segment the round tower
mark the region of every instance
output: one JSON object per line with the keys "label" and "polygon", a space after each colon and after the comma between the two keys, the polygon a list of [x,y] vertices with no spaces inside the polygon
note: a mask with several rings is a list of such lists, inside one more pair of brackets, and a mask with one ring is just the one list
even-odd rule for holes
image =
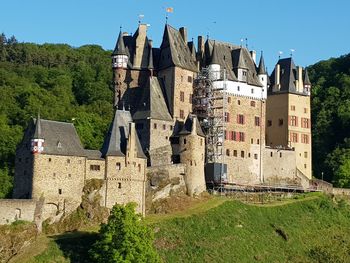
{"label": "round tower", "polygon": [[117,106],[121,100],[122,97],[126,89],[126,86],[124,82],[126,77],[126,72],[128,64],[129,58],[124,44],[123,35],[121,31],[120,31],[116,45],[114,50],[112,54],[112,61],[113,77],[113,81],[115,96],[114,105]]}
{"label": "round tower", "polygon": [[182,130],[179,134],[179,144],[180,162],[186,165],[186,173],[185,180],[187,191],[190,196],[197,195],[207,190],[206,189],[204,170],[205,141],[205,137],[196,116],[192,114],[190,114],[187,119]]}

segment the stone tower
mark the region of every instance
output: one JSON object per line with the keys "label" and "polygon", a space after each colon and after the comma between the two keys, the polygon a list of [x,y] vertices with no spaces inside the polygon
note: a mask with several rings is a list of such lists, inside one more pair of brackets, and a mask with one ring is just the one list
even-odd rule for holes
{"label": "stone tower", "polygon": [[201,193],[206,190],[204,175],[204,166],[205,144],[205,137],[198,120],[196,116],[192,114],[189,114],[184,124],[183,129],[179,133],[179,151],[181,164],[182,163],[186,164],[186,176],[185,180],[187,188],[188,194],[192,196]]}
{"label": "stone tower", "polygon": [[271,76],[271,85],[268,92],[267,107],[267,126],[266,130],[267,138],[267,145],[274,147],[285,147],[295,149],[296,155],[297,174],[303,173],[308,179],[312,179],[311,148],[311,122],[310,93],[311,85],[306,69],[304,72],[301,66],[296,67],[292,58],[285,58],[278,61]]}

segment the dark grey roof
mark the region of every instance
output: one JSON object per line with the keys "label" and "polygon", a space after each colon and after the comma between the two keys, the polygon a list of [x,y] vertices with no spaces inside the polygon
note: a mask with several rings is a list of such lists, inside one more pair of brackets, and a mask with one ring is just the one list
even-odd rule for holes
{"label": "dark grey roof", "polygon": [[[205,136],[202,130],[199,122],[197,116],[193,114],[189,114],[183,126],[181,132],[180,130],[179,135],[186,135],[191,134],[194,128],[196,129],[196,134],[199,136],[205,137]],[[195,128],[193,124],[195,122],[196,124]]]}
{"label": "dark grey roof", "polygon": [[267,74],[264,61],[263,54],[262,52],[261,55],[259,63],[258,70],[257,70],[259,75]]}
{"label": "dark grey roof", "polygon": [[122,32],[120,31],[116,45],[114,50],[112,54],[113,55],[128,55],[125,48]]}
{"label": "dark grey roof", "polygon": [[216,61],[221,67],[226,69],[227,76],[228,80],[237,81],[237,68],[245,68],[248,72],[247,83],[251,85],[258,86],[262,86],[258,78],[255,64],[249,52],[246,48],[215,40],[207,40],[205,44],[205,57],[204,61],[207,66],[211,64],[213,53],[214,41],[215,45]]}
{"label": "dark grey roof", "polygon": [[[114,118],[110,127],[102,148],[101,151],[103,157],[108,156],[125,156],[126,154],[128,135],[129,137],[129,125],[132,121],[131,115],[129,111],[121,110],[116,110],[115,113]],[[135,134],[137,151],[137,158],[146,158],[142,150],[137,134]]]}
{"label": "dark grey roof", "polygon": [[40,115],[39,113],[35,123],[35,131],[33,137],[33,139],[38,139],[42,138],[41,126],[41,122]]}
{"label": "dark grey roof", "polygon": [[71,123],[61,122],[41,119],[38,123],[35,118],[33,120],[34,126],[33,135],[34,138],[34,134],[38,128],[38,125],[40,125],[41,133],[40,137],[44,139],[44,148],[43,153],[47,154],[60,155],[81,156],[85,156],[85,152],[81,144],[79,137],[73,124]]}
{"label": "dark grey roof", "polygon": [[[297,70],[292,58],[285,58],[283,59],[279,59],[278,63],[280,66],[280,83],[281,87],[280,88],[280,92],[297,92],[296,89],[295,83],[297,75]],[[274,69],[270,77],[271,84],[270,88],[270,92],[275,84],[275,69]]]}
{"label": "dark grey roof", "polygon": [[138,105],[137,109],[133,117],[134,120],[146,119],[148,118],[169,121],[173,121],[167,107],[162,90],[161,85],[162,82],[156,77],[150,77],[147,83],[147,85],[144,89],[144,93],[142,98]]}
{"label": "dark grey roof", "polygon": [[305,73],[303,83],[304,81],[304,85],[311,85],[311,82],[309,78],[307,69],[305,69]]}
{"label": "dark grey roof", "polygon": [[191,42],[188,42],[188,46],[192,56],[195,61],[196,59],[196,51],[195,46],[193,41],[189,41]]}
{"label": "dark grey roof", "polygon": [[101,151],[97,150],[95,150],[85,149],[85,154],[88,159],[103,159],[102,156],[102,155]]}
{"label": "dark grey roof", "polygon": [[160,48],[159,63],[159,69],[167,68],[172,66],[176,66],[196,72],[198,71],[195,59],[194,59],[188,46],[185,42],[181,35],[179,31],[167,24],[165,27],[163,37],[162,43]]}
{"label": "dark grey roof", "polygon": [[211,64],[220,64],[219,61],[219,55],[217,54],[217,50],[216,45],[214,40],[214,42],[213,49],[211,59]]}

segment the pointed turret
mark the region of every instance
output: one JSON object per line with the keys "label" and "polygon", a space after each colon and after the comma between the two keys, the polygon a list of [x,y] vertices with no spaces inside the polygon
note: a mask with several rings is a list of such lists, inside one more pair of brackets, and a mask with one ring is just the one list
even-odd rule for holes
{"label": "pointed turret", "polygon": [[263,53],[261,53],[261,55],[258,68],[258,75],[267,75],[266,68],[265,70],[265,65],[263,55]]}
{"label": "pointed turret", "polygon": [[214,42],[213,49],[211,59],[211,64],[219,64],[217,65],[221,64],[219,62],[219,54],[218,56],[215,40]]}
{"label": "pointed turret", "polygon": [[129,59],[127,54],[123,38],[123,35],[121,31],[120,31],[116,45],[114,50],[112,54],[112,67],[115,68],[127,68],[128,60]]}
{"label": "pointed turret", "polygon": [[31,151],[34,155],[35,154],[43,152],[44,148],[44,139],[42,135],[42,130],[41,123],[40,114],[39,112],[37,118],[35,121],[35,130],[33,136],[31,140]]}
{"label": "pointed turret", "polygon": [[127,55],[125,46],[123,38],[123,35],[121,31],[120,30],[117,42],[114,50],[112,54],[113,56],[116,55]]}
{"label": "pointed turret", "polygon": [[309,78],[307,69],[305,69],[304,82],[304,86],[308,85],[311,86],[311,83]]}

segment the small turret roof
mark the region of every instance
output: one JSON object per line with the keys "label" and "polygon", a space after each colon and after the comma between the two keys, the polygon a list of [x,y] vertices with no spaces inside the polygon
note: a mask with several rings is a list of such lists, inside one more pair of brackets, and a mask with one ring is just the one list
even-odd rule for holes
{"label": "small turret roof", "polygon": [[[101,152],[103,157],[108,156],[125,156],[126,154],[128,135],[129,137],[129,124],[132,120],[131,115],[129,111],[121,110],[116,110],[112,123],[110,126],[109,130],[104,142]],[[136,133],[135,140],[136,138],[137,156],[139,158],[146,158],[142,150],[137,134]]]}
{"label": "small turret roof", "polygon": [[214,41],[212,53],[211,60],[211,64],[220,64],[219,60],[219,56],[217,50],[215,41]]}
{"label": "small turret roof", "polygon": [[307,69],[305,69],[304,82],[303,80],[304,84],[305,85],[311,85],[311,82],[309,78]]}
{"label": "small turret roof", "polygon": [[42,134],[41,123],[40,114],[39,112],[35,123],[35,131],[33,137],[33,139],[42,139]]}
{"label": "small turret roof", "polygon": [[[192,133],[193,129],[195,129],[197,135],[202,137],[206,137],[205,136],[202,130],[199,122],[197,116],[193,114],[189,114],[183,126],[181,132],[180,130],[179,135],[188,135]],[[195,128],[194,125],[193,125],[195,122]]]}
{"label": "small turret roof", "polygon": [[113,55],[127,55],[127,54],[123,38],[123,35],[121,31],[120,31],[116,45],[114,50],[112,54]]}
{"label": "small turret roof", "polygon": [[267,75],[267,74],[264,61],[263,54],[262,52],[261,55],[258,68],[258,73],[259,75],[263,75],[263,74]]}

